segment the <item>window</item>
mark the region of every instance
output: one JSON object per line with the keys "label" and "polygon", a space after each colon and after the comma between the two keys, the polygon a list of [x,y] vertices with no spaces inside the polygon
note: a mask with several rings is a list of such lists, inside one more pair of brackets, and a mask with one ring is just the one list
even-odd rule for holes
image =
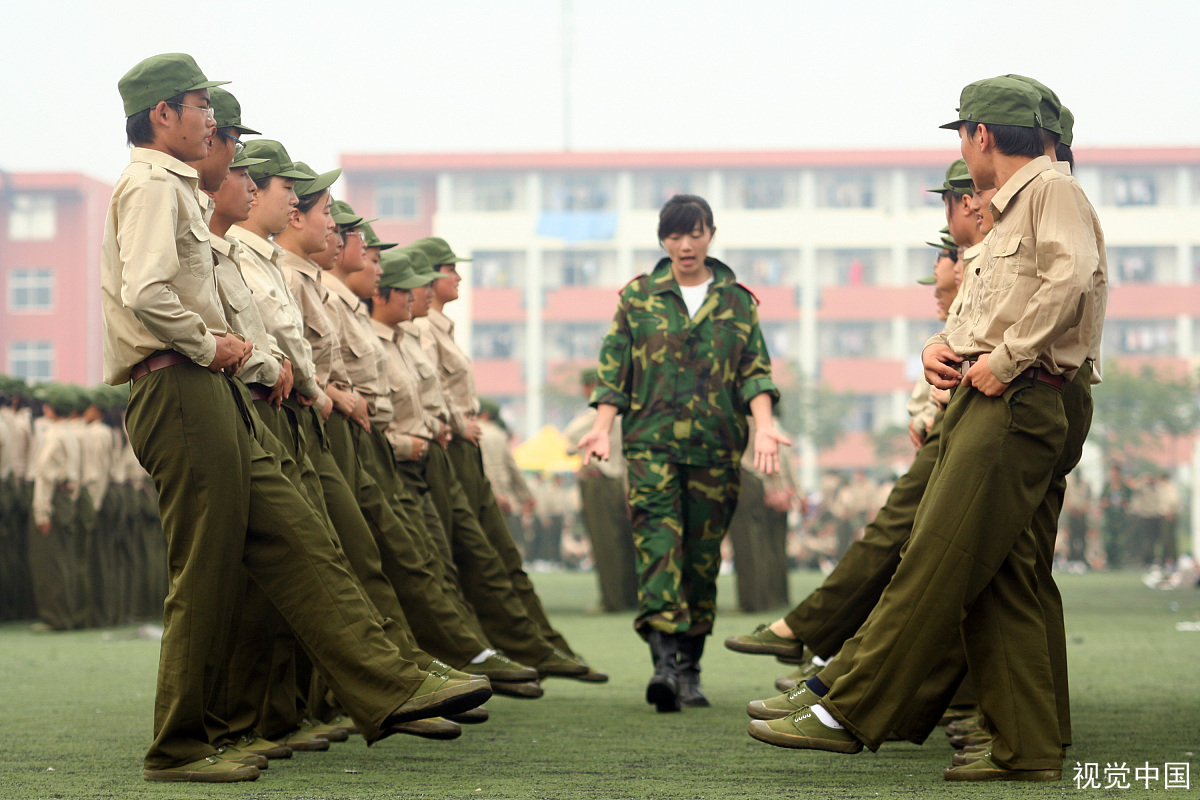
{"label": "window", "polygon": [[1105,345],[1111,344],[1117,353],[1131,355],[1174,355],[1176,351],[1176,326],[1174,321],[1123,321],[1108,323],[1105,335]]}
{"label": "window", "polygon": [[1115,176],[1113,184],[1113,201],[1116,206],[1156,205],[1157,201],[1157,183],[1153,174],[1125,174]]}
{"label": "window", "polygon": [[518,287],[523,284],[525,256],[524,252],[504,251],[475,251],[473,254],[474,260],[472,269],[473,285],[482,288],[509,288]]}
{"label": "window", "polygon": [[630,278],[616,275],[616,253],[612,251],[586,250],[561,250],[559,251],[545,251],[543,265],[544,283],[546,288],[624,285]]}
{"label": "window", "polygon": [[799,268],[799,253],[795,250],[748,250],[727,250],[724,259],[743,283],[762,286],[775,286],[797,283]]}
{"label": "window", "polygon": [[52,342],[38,341],[17,341],[10,344],[9,359],[9,374],[30,382],[38,382],[50,380],[54,372],[54,346]]}
{"label": "window", "polygon": [[1110,274],[1116,283],[1153,283],[1155,279],[1156,267],[1155,251],[1151,248],[1108,248]]}
{"label": "window", "polygon": [[602,340],[608,330],[608,323],[588,323],[586,324],[564,324],[556,327],[549,336],[553,352],[549,354],[550,358],[593,362],[598,358]]}
{"label": "window", "polygon": [[421,183],[415,178],[383,179],[376,184],[376,212],[381,219],[396,220],[414,220],[420,217],[421,201],[420,203]]}
{"label": "window", "polygon": [[27,311],[39,311],[50,310],[53,306],[53,273],[50,269],[36,268],[34,269],[17,269],[12,271],[9,283],[10,291],[9,306],[14,312]]}
{"label": "window", "polygon": [[943,207],[942,195],[927,190],[939,188],[944,185],[945,174],[941,171],[915,171],[908,174],[909,202],[911,208],[934,207]]}
{"label": "window", "polygon": [[513,210],[516,206],[517,189],[512,175],[494,175],[492,176],[476,176],[472,177],[466,190],[467,198],[466,208],[470,210],[488,212]]}
{"label": "window", "polygon": [[870,208],[875,206],[875,180],[872,174],[856,173],[827,172],[818,175],[817,188],[817,203],[819,207],[830,208]]}
{"label": "window", "polygon": [[546,211],[608,211],[615,209],[615,177],[599,175],[548,175],[545,179],[543,203]]}
{"label": "window", "polygon": [[890,265],[890,258],[887,251],[868,249],[839,249],[835,250],[819,250],[817,256],[818,275],[821,285],[872,285],[877,283],[881,274],[887,274],[887,269]]}
{"label": "window", "polygon": [[872,357],[878,354],[881,346],[886,340],[884,333],[878,324],[870,322],[841,322],[822,325],[819,331],[818,338],[822,354],[828,357]]}
{"label": "window", "polygon": [[13,241],[44,241],[54,238],[56,231],[56,206],[54,197],[50,195],[17,194],[13,197],[9,220],[9,238]]}
{"label": "window", "polygon": [[589,286],[595,284],[599,273],[600,265],[599,253],[584,251],[568,251],[563,254],[563,261],[561,271],[561,286]]}
{"label": "window", "polygon": [[504,324],[477,323],[473,326],[472,339],[472,356],[477,359],[511,359],[517,351],[517,339],[513,330],[515,326]]}
{"label": "window", "polygon": [[771,209],[797,206],[798,202],[798,182],[794,174],[759,172],[731,173],[728,178],[728,199],[730,207],[746,209]]}
{"label": "window", "polygon": [[792,350],[792,342],[797,334],[795,324],[776,322],[761,322],[760,327],[767,346],[768,354],[777,359],[790,357],[795,355]]}
{"label": "window", "polygon": [[696,176],[686,173],[665,174],[661,173],[635,174],[633,204],[634,208],[658,210],[675,194],[703,194],[702,181]]}

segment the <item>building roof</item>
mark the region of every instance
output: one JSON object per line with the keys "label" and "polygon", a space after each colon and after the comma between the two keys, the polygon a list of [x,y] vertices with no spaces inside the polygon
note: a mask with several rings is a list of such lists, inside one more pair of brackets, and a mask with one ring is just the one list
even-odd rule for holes
{"label": "building roof", "polygon": [[[578,170],[583,171],[701,169],[860,168],[924,167],[941,169],[958,155],[953,146],[934,149],[845,150],[670,151],[562,151],[522,152],[364,153],[349,153],[341,155],[341,167],[348,172],[410,172],[542,170]],[[1142,166],[1200,164],[1200,147],[1118,147],[1084,148],[1074,148],[1079,164]]]}

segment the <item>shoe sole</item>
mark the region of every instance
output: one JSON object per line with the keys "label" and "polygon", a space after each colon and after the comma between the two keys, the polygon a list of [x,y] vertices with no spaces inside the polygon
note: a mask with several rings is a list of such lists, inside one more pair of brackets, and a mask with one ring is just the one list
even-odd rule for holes
{"label": "shoe sole", "polygon": [[209,772],[166,770],[143,770],[143,777],[145,781],[160,782],[207,782],[216,783],[250,781],[256,780],[261,774],[259,768],[243,766],[235,770],[224,772]]}
{"label": "shoe sole", "polygon": [[498,682],[521,683],[537,680],[538,674],[536,670],[530,668],[522,670],[500,670],[484,672],[468,673],[488,678],[491,682]]}
{"label": "shoe sole", "polygon": [[681,701],[681,705],[688,708],[704,708],[711,707],[711,703],[705,697],[700,699],[690,699]]}
{"label": "shoe sole", "polygon": [[666,683],[652,681],[647,687],[646,694],[646,701],[655,706],[657,712],[662,713],[678,712],[682,710],[682,706],[677,689],[673,689]]}
{"label": "shoe sole", "polygon": [[[417,705],[406,710],[397,709],[388,719],[388,727],[435,716],[444,717],[461,713],[477,707],[487,701],[492,696],[493,691],[490,685],[474,685],[469,683],[455,688],[433,693]],[[438,698],[439,693],[444,696]]]}
{"label": "shoe sole", "polygon": [[460,724],[481,724],[488,721],[489,717],[489,712],[485,709],[477,707],[466,712],[448,717],[449,720]]}
{"label": "shoe sole", "polygon": [[774,685],[777,690],[781,693],[789,692],[797,686],[800,682],[786,677],[780,677],[775,680]]}
{"label": "shoe sole", "polygon": [[574,678],[582,682],[597,683],[607,683],[610,679],[608,674],[602,671],[594,670],[590,670],[585,674],[577,676]]}
{"label": "shoe sole", "polygon": [[265,750],[245,750],[245,752],[263,756],[268,759],[284,759],[291,758],[293,754],[293,749],[289,746],[279,746],[281,747],[272,748]]}
{"label": "shoe sole", "polygon": [[860,752],[864,746],[859,741],[848,742],[837,740],[819,739],[805,736],[786,734],[773,730],[763,721],[756,721],[749,724],[748,732],[751,737],[768,744],[793,749],[811,749],[851,754]]}
{"label": "shoe sole", "polygon": [[1004,781],[1027,782],[1046,782],[1061,781],[1062,777],[1061,770],[964,770],[957,768],[952,768],[944,770],[944,780],[952,782],[983,782]]}
{"label": "shoe sole", "polygon": [[450,726],[437,724],[433,725],[423,725],[421,720],[413,722],[400,724],[394,728],[396,733],[409,735],[432,740],[451,740],[459,738],[462,733],[461,727],[457,725]]}
{"label": "shoe sole", "polygon": [[772,708],[766,706],[760,701],[753,701],[748,704],[746,709],[748,716],[756,720],[768,721],[785,718],[799,709],[795,708],[786,711]]}
{"label": "shoe sole", "polygon": [[493,694],[522,699],[538,699],[544,696],[544,691],[537,683],[532,682],[511,684],[499,683],[492,685]]}
{"label": "shoe sole", "polygon": [[587,674],[590,669],[585,665],[571,666],[563,665],[565,666],[548,669],[537,668],[537,673],[539,678],[552,677],[577,678]]}
{"label": "shoe sole", "polygon": [[309,752],[323,752],[328,750],[330,746],[329,740],[322,738],[314,738],[306,741],[290,742],[286,745],[294,751]]}
{"label": "shoe sole", "polygon": [[772,655],[778,658],[788,658],[797,659],[794,663],[800,664],[805,663],[803,656],[803,644],[799,648],[780,645],[774,645],[762,643],[741,641],[734,637],[730,637],[725,640],[724,644],[727,649],[747,654]]}

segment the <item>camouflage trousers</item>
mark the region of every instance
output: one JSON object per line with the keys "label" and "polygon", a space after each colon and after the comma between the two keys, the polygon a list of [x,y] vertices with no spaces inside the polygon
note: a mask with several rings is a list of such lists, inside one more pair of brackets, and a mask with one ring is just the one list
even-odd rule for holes
{"label": "camouflage trousers", "polygon": [[651,629],[698,636],[710,634],[716,611],[716,581],[721,564],[720,545],[736,507],[739,490],[739,470],[735,467],[704,467],[635,458],[628,460],[629,496],[639,576],[639,613],[634,626],[645,637]]}

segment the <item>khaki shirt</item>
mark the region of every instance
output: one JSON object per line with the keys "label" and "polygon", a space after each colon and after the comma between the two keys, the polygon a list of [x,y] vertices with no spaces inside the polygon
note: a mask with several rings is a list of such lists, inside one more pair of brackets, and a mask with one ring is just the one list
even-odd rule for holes
{"label": "khaki shirt", "polygon": [[1100,337],[1107,294],[1107,267],[1103,246],[1103,235],[1094,211],[1076,180],[1053,168],[1044,155],[1027,163],[1010,178],[991,201],[995,225],[978,256],[969,266],[964,284],[966,296],[958,316],[949,320],[945,333],[932,337],[926,345],[941,341],[968,359],[990,352],[989,367],[998,380],[1007,384],[1029,367],[1038,366],[1070,378],[1087,357]]}
{"label": "khaki shirt", "polygon": [[388,376],[389,399],[392,410],[392,417],[384,432],[393,448],[394,458],[398,461],[413,460],[416,449],[412,436],[431,442],[435,434],[426,427],[420,399],[419,380],[415,372],[406,364],[399,342],[404,334],[396,328],[389,327],[379,320],[371,319],[372,328],[386,356]]}
{"label": "khaki shirt", "polygon": [[350,383],[367,401],[369,417],[372,423],[386,424],[393,414],[389,398],[386,356],[382,351],[365,307],[360,298],[335,276],[326,283],[328,290],[325,300],[325,306],[331,318],[336,320],[339,333],[339,352]]}
{"label": "khaki shirt", "polygon": [[415,372],[419,382],[421,404],[426,426],[435,433],[440,432],[443,426],[451,424],[451,412],[439,378],[436,360],[431,359],[426,344],[426,338],[411,320],[399,324],[399,328],[404,335],[399,344],[406,363]]}
{"label": "khaki shirt", "polygon": [[113,432],[109,426],[100,420],[86,424],[80,419],[81,471],[82,485],[87,488],[95,508],[99,510],[106,494],[111,477],[113,453]]}
{"label": "khaki shirt", "polygon": [[350,385],[340,351],[340,336],[336,319],[331,317],[325,305],[328,289],[322,284],[322,270],[316,263],[284,250],[278,261],[288,286],[300,309],[304,320],[304,334],[311,347],[316,380],[323,389],[331,382],[348,389]]}
{"label": "khaki shirt", "polygon": [[417,325],[422,328],[422,335],[429,334],[436,347],[437,357],[434,363],[438,366],[443,390],[452,414],[452,424],[456,434],[465,434],[467,427],[466,421],[479,413],[479,403],[470,360],[454,340],[454,323],[443,313],[431,307],[427,317],[417,320]]}
{"label": "khaki shirt", "polygon": [[490,482],[496,495],[504,498],[511,510],[518,511],[527,503],[532,502],[533,498],[523,473],[517,464],[511,450],[507,433],[492,420],[480,420],[481,435],[479,442],[484,473]]}
{"label": "khaki shirt", "polygon": [[104,331],[103,342],[105,382],[115,385],[128,381],[131,368],[157,351],[172,349],[207,367],[216,355],[215,336],[229,333],[216,291],[209,231],[197,196],[198,172],[167,154],[144,148],[133,148],[130,163],[115,185],[105,224],[101,258],[101,282]]}
{"label": "khaki shirt", "polygon": [[279,349],[293,364],[294,390],[303,396],[315,399],[314,406],[324,408],[327,399],[316,379],[312,348],[304,334],[304,318],[300,308],[289,287],[279,265],[284,252],[282,248],[235,224],[228,231],[242,246],[239,265],[267,330],[274,338]]}
{"label": "khaki shirt", "polygon": [[75,498],[79,497],[82,463],[82,453],[80,439],[70,430],[70,420],[58,420],[48,424],[39,440],[39,446],[33,468],[34,488],[32,506],[35,525],[50,523],[55,489],[61,485]]}
{"label": "khaki shirt", "polygon": [[[618,414],[613,421],[609,437],[609,456],[608,460],[590,459],[589,464],[581,467],[578,474],[581,478],[600,476],[623,481],[627,479],[627,466],[623,454],[622,417]],[[577,447],[579,440],[591,430],[599,413],[595,408],[588,408],[568,423],[563,433],[567,441],[566,455],[576,455],[580,452]]]}
{"label": "khaki shirt", "polygon": [[932,424],[939,407],[932,397],[932,386],[922,377],[916,382],[907,402],[906,407],[911,419],[912,426],[918,431],[927,432]]}
{"label": "khaki shirt", "polygon": [[11,428],[13,435],[13,445],[11,454],[12,475],[20,481],[25,481],[29,478],[34,451],[33,444],[34,435],[31,409],[27,408],[16,410],[9,408],[5,412],[11,415]]}
{"label": "khaki shirt", "polygon": [[267,331],[241,270],[241,248],[236,239],[213,236],[211,242],[216,258],[214,269],[223,310],[231,326],[254,346],[250,356],[236,376],[246,384],[257,383],[273,388],[279,379],[283,355],[279,349],[273,336]]}
{"label": "khaki shirt", "polygon": [[10,407],[2,407],[0,411],[0,480],[7,480],[13,473],[14,460],[13,456],[15,433],[12,428],[13,422],[11,413],[3,413],[12,411]]}

